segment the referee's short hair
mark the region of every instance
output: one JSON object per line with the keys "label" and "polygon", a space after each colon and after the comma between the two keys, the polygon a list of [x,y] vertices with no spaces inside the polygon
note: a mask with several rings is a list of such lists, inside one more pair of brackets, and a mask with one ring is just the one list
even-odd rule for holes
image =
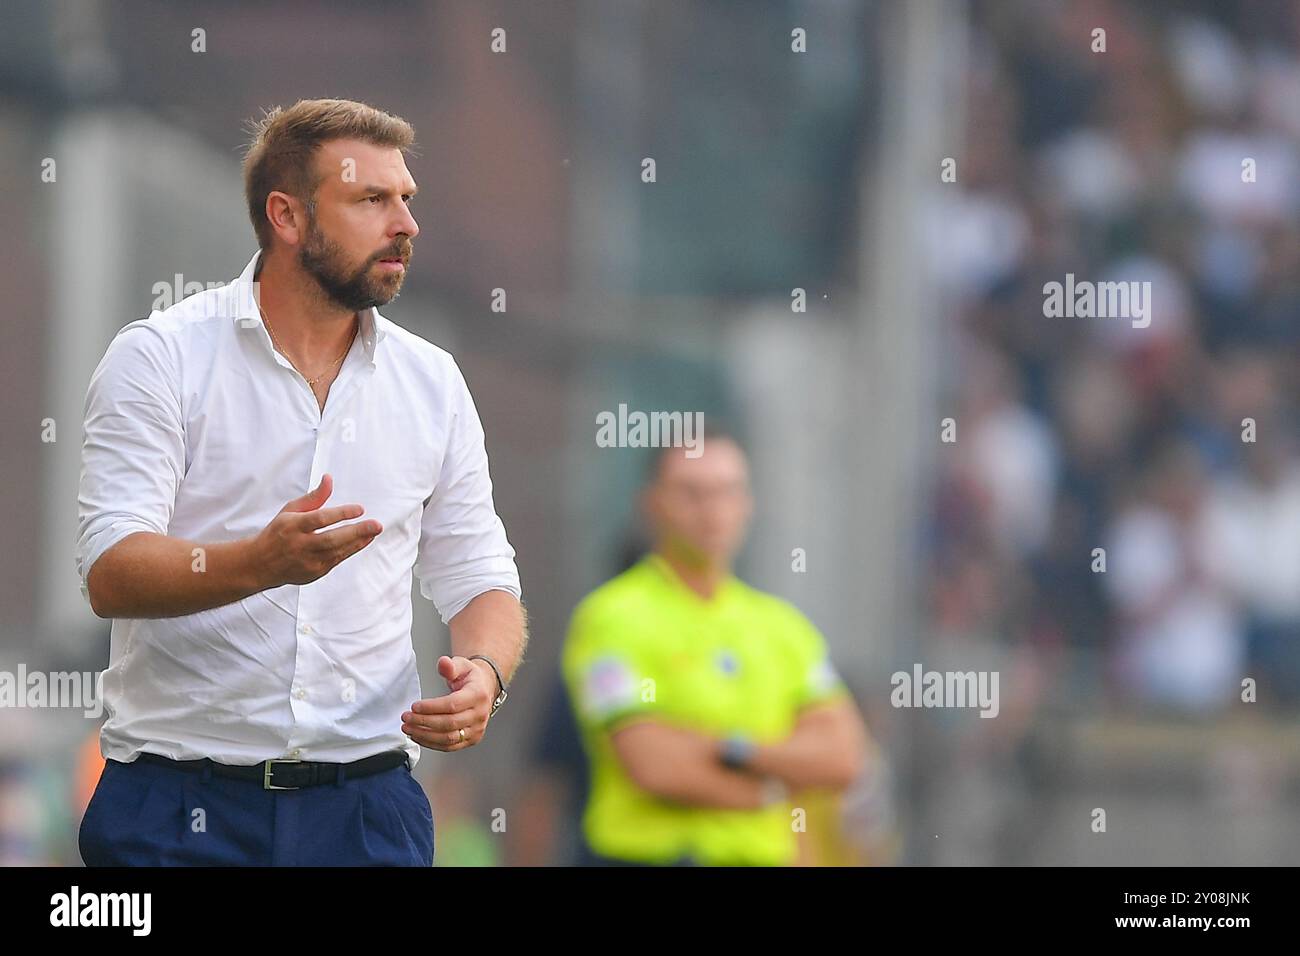
{"label": "referee's short hair", "polygon": [[[735,445],[747,459],[748,455],[745,443],[739,436],[738,431],[725,422],[715,420],[705,416],[702,426],[695,438],[702,453],[709,443],[715,441],[726,441]],[[668,445],[650,449],[647,457],[643,480],[643,486],[654,485],[662,475],[663,464],[667,457],[674,454],[680,455],[686,453],[683,445]]]}

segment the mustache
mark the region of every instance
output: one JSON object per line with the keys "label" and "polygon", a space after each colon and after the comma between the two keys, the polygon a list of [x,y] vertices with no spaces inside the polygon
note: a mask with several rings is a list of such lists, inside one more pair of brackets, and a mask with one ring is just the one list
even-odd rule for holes
{"label": "mustache", "polygon": [[404,264],[409,263],[413,250],[413,245],[410,240],[406,240],[393,247],[380,253],[374,257],[375,261],[386,259],[401,259]]}

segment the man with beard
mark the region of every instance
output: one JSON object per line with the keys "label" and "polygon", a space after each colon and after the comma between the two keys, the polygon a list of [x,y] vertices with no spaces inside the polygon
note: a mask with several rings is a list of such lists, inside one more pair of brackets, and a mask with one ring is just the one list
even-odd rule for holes
{"label": "man with beard", "polygon": [[[76,559],[84,593],[97,615],[113,619],[110,665],[104,675],[103,773],[81,823],[80,848],[87,865],[432,865],[434,837],[430,804],[411,772],[423,746],[451,753],[479,744],[523,655],[527,634],[513,549],[494,508],[483,430],[464,378],[451,355],[378,314],[401,288],[419,229],[408,206],[417,189],[403,158],[414,138],[409,123],[371,107],[346,100],[312,100],[270,111],[257,125],[244,165],[246,199],[260,248],[238,279],[125,326],[112,341],[87,390]],[[452,653],[437,662],[449,693],[422,700],[411,634],[411,574],[450,626]]]}

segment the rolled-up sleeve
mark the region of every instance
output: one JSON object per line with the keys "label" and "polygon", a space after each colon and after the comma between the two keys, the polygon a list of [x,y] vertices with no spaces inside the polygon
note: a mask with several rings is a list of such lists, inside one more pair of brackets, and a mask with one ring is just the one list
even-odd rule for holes
{"label": "rolled-up sleeve", "polygon": [[513,549],[494,506],[484,432],[467,385],[456,363],[451,362],[448,403],[447,446],[434,492],[425,504],[415,572],[423,595],[434,602],[445,624],[477,596],[489,590],[504,590],[521,599],[521,588]]}
{"label": "rolled-up sleeve", "polygon": [[76,559],[83,597],[89,602],[88,575],[96,560],[125,537],[136,532],[167,533],[184,469],[184,434],[175,364],[164,336],[144,319],[126,325],[113,339],[93,375],[87,390],[78,500],[78,535]]}

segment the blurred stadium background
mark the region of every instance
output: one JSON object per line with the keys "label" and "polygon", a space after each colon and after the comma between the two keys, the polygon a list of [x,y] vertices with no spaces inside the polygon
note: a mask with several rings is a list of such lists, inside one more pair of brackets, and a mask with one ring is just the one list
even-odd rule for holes
{"label": "blurred stadium background", "polygon": [[[417,127],[420,237],[406,291],[383,312],[452,351],[466,372],[486,428],[499,509],[516,548],[534,635],[527,662],[487,745],[453,758],[427,751],[418,769],[435,802],[439,863],[562,864],[571,859],[583,785],[581,759],[558,687],[557,653],[572,605],[624,563],[637,531],[632,504],[644,453],[596,446],[596,413],[618,408],[697,410],[735,422],[749,438],[759,510],[740,573],[798,604],[823,630],[866,715],[883,760],[844,800],[842,829],[809,858],[887,864],[1274,864],[1300,861],[1300,446],[1300,5],[1279,0],[895,2],[276,2],[8,0],[0,17],[0,150],[5,347],[1,351],[0,475],[7,546],[0,550],[0,669],[100,671],[107,663],[109,629],[80,599],[72,557],[82,404],[89,376],[113,333],[183,283],[226,282],[255,249],[238,179],[245,121],[267,107],[317,95],[357,98],[406,117]],[[0,708],[0,863],[77,864],[76,825],[97,773],[96,724],[76,711]],[[891,708],[889,675],[913,667],[1001,672],[1001,714]],[[1152,281],[1153,322],[1044,318],[1042,285],[1067,275]],[[428,692],[446,633],[417,591],[416,639]],[[806,29],[808,53],[790,52],[794,28]],[[640,181],[645,156],[657,160],[657,183]],[[1257,420],[1257,442],[1241,441],[1242,418]],[[945,417],[957,421],[957,442],[939,441]],[[792,549],[806,549],[807,572],[791,572]],[[1257,681],[1257,702],[1241,701],[1242,678]],[[1107,833],[1092,832],[1094,807],[1107,810]],[[488,47],[496,27],[506,30],[507,53]],[[1256,160],[1257,181],[1242,182],[1242,159]],[[955,159],[956,182],[941,182],[943,159]],[[490,309],[496,288],[507,290],[507,312]],[[1106,548],[1107,572],[1092,571],[1096,547]]]}

